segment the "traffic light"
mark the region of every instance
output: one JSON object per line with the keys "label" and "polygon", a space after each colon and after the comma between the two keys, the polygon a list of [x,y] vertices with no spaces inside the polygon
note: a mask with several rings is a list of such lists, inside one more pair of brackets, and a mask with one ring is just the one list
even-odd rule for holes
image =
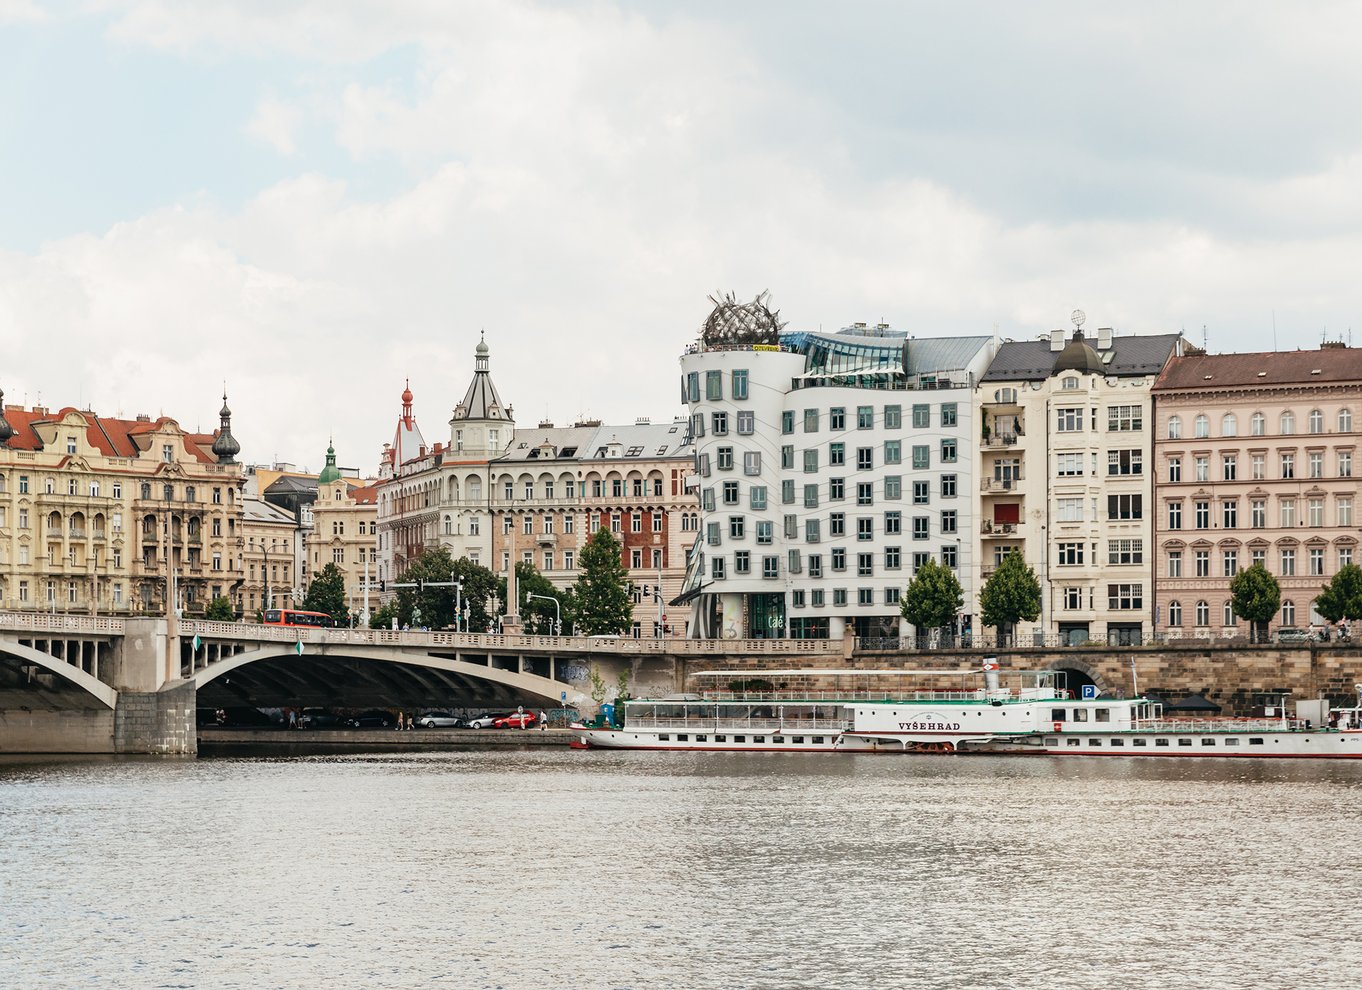
{"label": "traffic light", "polygon": [[386,589],[386,580],[380,579],[380,591],[385,593]]}
{"label": "traffic light", "polygon": [[650,597],[650,587],[647,583],[642,586],[642,598],[647,601]]}

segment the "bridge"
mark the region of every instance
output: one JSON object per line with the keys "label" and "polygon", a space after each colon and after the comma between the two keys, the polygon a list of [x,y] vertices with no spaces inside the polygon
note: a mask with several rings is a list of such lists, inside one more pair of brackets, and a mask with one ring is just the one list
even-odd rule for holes
{"label": "bridge", "polygon": [[593,671],[613,698],[622,672],[634,694],[668,693],[681,689],[689,659],[731,664],[754,654],[787,663],[812,663],[843,644],[804,640],[703,641],[601,637],[561,637],[356,629],[321,629],[139,617],[135,618],[0,612],[0,752],[106,752],[195,753],[198,708],[274,707],[497,708],[595,707]]}

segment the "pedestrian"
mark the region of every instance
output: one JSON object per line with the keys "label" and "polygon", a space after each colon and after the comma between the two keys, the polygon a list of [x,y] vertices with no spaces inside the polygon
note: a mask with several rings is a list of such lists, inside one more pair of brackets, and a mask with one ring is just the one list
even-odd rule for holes
{"label": "pedestrian", "polygon": [[414,713],[412,713],[407,716],[406,728],[409,732],[414,729]]}
{"label": "pedestrian", "polygon": [[404,714],[400,709],[397,716],[396,731],[402,731],[404,727]]}
{"label": "pedestrian", "polygon": [[289,709],[288,714],[288,725],[289,729],[297,729],[297,713],[295,709]]}
{"label": "pedestrian", "polygon": [[546,730],[548,719],[547,713],[541,710],[539,714],[540,726],[541,732]]}

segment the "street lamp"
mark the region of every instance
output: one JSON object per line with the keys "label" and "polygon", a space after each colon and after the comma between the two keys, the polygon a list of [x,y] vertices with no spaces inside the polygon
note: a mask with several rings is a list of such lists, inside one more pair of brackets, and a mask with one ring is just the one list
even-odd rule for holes
{"label": "street lamp", "polygon": [[547,600],[552,601],[555,605],[556,618],[554,625],[554,635],[561,635],[561,606],[558,598],[551,596],[539,595],[527,592],[527,602],[534,599]]}

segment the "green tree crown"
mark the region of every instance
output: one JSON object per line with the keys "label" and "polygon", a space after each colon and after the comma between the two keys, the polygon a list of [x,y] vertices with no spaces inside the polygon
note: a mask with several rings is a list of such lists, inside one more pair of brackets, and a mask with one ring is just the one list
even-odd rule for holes
{"label": "green tree crown", "polygon": [[951,624],[963,605],[963,595],[959,581],[951,569],[930,559],[920,567],[907,588],[901,604],[901,612],[905,619],[918,629],[933,629]]}
{"label": "green tree crown", "polygon": [[1024,561],[1021,555],[1015,549],[1010,551],[984,585],[980,595],[981,617],[985,625],[996,627],[1008,626],[1022,620],[1033,621],[1039,616],[1042,599],[1040,585],[1033,570]]}
{"label": "green tree crown", "polygon": [[1268,623],[1278,612],[1281,602],[1280,588],[1276,578],[1271,575],[1261,563],[1257,563],[1240,571],[1231,579],[1230,586],[1232,606],[1235,615],[1252,623]]}
{"label": "green tree crown", "polygon": [[579,555],[580,575],[572,591],[572,613],[574,633],[578,635],[622,634],[631,628],[633,611],[627,584],[627,573],[622,560],[622,545],[607,528],[601,527],[588,541]]}
{"label": "green tree crown", "polygon": [[327,613],[339,627],[349,625],[349,611],[347,603],[344,576],[340,569],[333,563],[327,563],[314,577],[309,586],[302,606],[304,610]]}
{"label": "green tree crown", "polygon": [[1324,585],[1322,591],[1315,604],[1316,611],[1329,622],[1337,622],[1343,619],[1355,620],[1362,617],[1362,567],[1351,563],[1340,568],[1330,581]]}
{"label": "green tree crown", "polygon": [[210,600],[205,613],[205,618],[210,621],[235,621],[236,617],[235,611],[229,599],[225,597],[220,596]]}

